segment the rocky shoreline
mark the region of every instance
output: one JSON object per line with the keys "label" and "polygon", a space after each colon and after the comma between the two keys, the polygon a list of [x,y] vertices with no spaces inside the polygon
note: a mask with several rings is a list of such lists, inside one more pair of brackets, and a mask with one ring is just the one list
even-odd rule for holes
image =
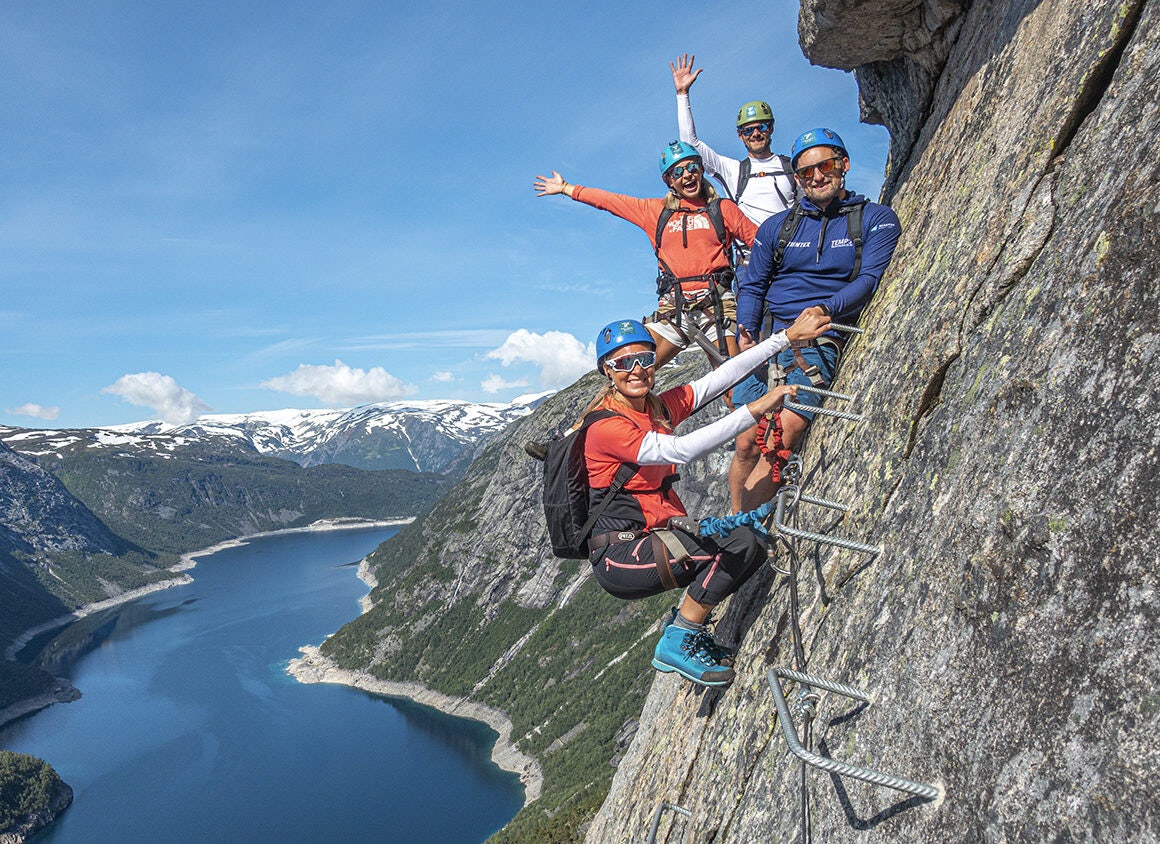
{"label": "rocky shoreline", "polygon": [[65,678],[56,678],[53,686],[42,694],[20,700],[0,710],[0,727],[4,726],[10,722],[56,703],[63,703],[75,701],[81,697],[81,692],[77,689]]}
{"label": "rocky shoreline", "polygon": [[[286,671],[301,683],[335,683],[351,686],[374,694],[408,699],[456,717],[469,718],[486,724],[499,734],[490,756],[494,764],[503,769],[517,774],[525,787],[525,807],[537,799],[541,793],[543,778],[538,760],[519,751],[511,740],[512,724],[506,713],[465,698],[445,695],[416,682],[388,681],[377,678],[368,673],[345,670],[323,655],[318,646],[304,646],[299,649],[303,656],[290,661]],[[358,575],[372,591],[378,583],[365,558],[359,564]],[[360,600],[361,612],[366,613],[374,605],[370,592]]]}
{"label": "rocky shoreline", "polygon": [[287,672],[301,683],[336,683],[355,687],[374,694],[404,698],[439,710],[452,716],[472,719],[485,723],[499,734],[491,755],[492,761],[500,768],[518,774],[525,787],[525,807],[540,797],[543,779],[539,764],[534,758],[520,752],[511,741],[512,724],[503,712],[465,698],[444,695],[418,683],[381,680],[365,672],[358,672],[342,669],[321,653],[317,646],[305,646],[299,649],[303,656],[290,661]]}

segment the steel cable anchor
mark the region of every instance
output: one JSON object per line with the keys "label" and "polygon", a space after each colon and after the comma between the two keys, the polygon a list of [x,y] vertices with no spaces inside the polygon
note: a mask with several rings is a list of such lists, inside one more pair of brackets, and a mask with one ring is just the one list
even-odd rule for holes
{"label": "steel cable anchor", "polygon": [[692,813],[689,809],[669,802],[662,801],[658,806],[654,814],[649,834],[647,840],[647,844],[654,844],[658,831],[662,814],[666,810],[670,810],[687,818],[691,817]]}

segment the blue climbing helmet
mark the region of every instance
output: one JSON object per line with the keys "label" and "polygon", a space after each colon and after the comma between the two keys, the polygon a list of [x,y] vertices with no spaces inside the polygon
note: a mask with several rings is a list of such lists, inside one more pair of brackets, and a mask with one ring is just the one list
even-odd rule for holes
{"label": "blue climbing helmet", "polygon": [[674,166],[681,161],[692,158],[700,160],[701,156],[694,147],[685,142],[674,140],[662,151],[660,159],[660,171],[662,178]]}
{"label": "blue climbing helmet", "polygon": [[642,323],[631,319],[612,322],[603,328],[597,336],[596,345],[596,363],[598,371],[602,368],[605,357],[611,353],[625,346],[636,343],[646,344],[655,351],[656,345],[654,340]]}
{"label": "blue climbing helmet", "polygon": [[828,146],[838,149],[843,155],[848,156],[847,148],[839,135],[832,130],[825,128],[814,128],[800,135],[794,142],[791,149],[791,168],[796,169],[798,157],[806,150],[815,146]]}

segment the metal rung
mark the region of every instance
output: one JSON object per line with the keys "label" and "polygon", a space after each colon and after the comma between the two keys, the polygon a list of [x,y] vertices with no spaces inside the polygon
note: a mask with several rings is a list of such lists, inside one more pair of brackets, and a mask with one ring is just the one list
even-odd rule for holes
{"label": "metal rung", "polygon": [[691,811],[683,807],[667,802],[661,802],[658,806],[655,812],[647,841],[647,844],[654,844],[659,827],[661,816],[666,809],[673,811],[686,817],[691,817]]}
{"label": "metal rung", "polygon": [[812,386],[799,384],[797,386],[798,390],[834,399],[846,401],[853,401],[855,397],[850,395]]}
{"label": "metal rung", "polygon": [[786,503],[785,498],[791,495],[795,497],[795,501],[804,499],[796,487],[784,486],[778,493],[774,519],[774,524],[777,531],[783,535],[870,554],[877,556],[881,554],[883,550],[880,546],[869,545],[851,540],[793,528],[785,524],[784,519]]}
{"label": "metal rung", "polygon": [[849,507],[842,503],[826,499],[801,494],[797,497],[799,501],[836,510],[843,512],[849,512]]}
{"label": "metal rung", "polygon": [[930,800],[940,799],[945,794],[939,786],[917,782],[817,755],[803,747],[796,733],[779,679],[785,677],[814,687],[821,688],[849,697],[869,702],[869,696],[852,687],[827,681],[796,671],[775,668],[768,671],[767,678],[774,695],[779,720],[791,751],[805,763],[829,772],[914,794]]}
{"label": "metal rung", "polygon": [[811,405],[804,405],[797,402],[786,400],[783,406],[787,409],[820,415],[834,417],[856,422],[865,421],[863,415]]}
{"label": "metal rung", "polygon": [[831,323],[830,328],[841,332],[853,334],[865,334],[864,330],[854,326],[835,323]]}
{"label": "metal rung", "polygon": [[706,354],[712,363],[713,367],[718,367],[726,360],[726,356],[722,355],[720,349],[696,326],[691,324],[681,325],[688,336],[689,334],[697,344]]}

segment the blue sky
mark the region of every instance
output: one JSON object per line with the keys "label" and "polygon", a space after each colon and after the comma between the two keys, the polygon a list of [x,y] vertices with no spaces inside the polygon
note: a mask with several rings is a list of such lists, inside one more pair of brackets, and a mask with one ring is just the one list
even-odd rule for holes
{"label": "blue sky", "polygon": [[860,124],[853,75],[809,65],[796,42],[797,3],[765,0],[680,8],[635,3],[429,2],[398,10],[378,2],[3,3],[0,16],[0,425],[82,427],[286,408],[339,407],[398,399],[457,398],[492,402],[566,385],[592,366],[588,346],[604,323],[652,311],[655,262],[646,234],[630,224],[561,197],[536,198],[532,178],[556,168],[570,181],[648,197],[664,192],[655,163],[662,147],[677,134],[669,60],[688,50],[705,70],[691,92],[698,133],[723,154],[742,154],[732,123],[742,101],[766,98],[776,112],[775,149],[787,152],[795,134],[821,124],[838,130],[852,150],[851,189],[877,197],[888,147],[886,130]]}

